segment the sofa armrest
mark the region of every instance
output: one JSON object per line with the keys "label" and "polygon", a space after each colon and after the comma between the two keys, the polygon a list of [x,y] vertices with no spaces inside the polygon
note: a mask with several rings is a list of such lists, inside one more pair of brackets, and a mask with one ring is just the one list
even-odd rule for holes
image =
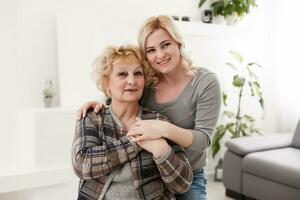
{"label": "sofa armrest", "polygon": [[274,134],[270,134],[261,136],[254,136],[239,138],[232,139],[227,141],[225,145],[230,151],[241,156],[244,156],[250,153],[255,152],[274,149],[279,148],[287,147],[291,145],[292,138],[293,134],[291,133],[278,133]]}

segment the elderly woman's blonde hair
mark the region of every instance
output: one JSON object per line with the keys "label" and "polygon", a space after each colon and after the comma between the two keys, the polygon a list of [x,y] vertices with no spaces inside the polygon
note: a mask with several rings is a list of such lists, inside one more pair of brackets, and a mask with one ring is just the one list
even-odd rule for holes
{"label": "elderly woman's blonde hair", "polygon": [[120,62],[120,61],[125,63],[136,62],[140,63],[144,73],[145,81],[146,85],[147,85],[151,82],[147,78],[149,73],[153,73],[151,68],[150,68],[148,64],[143,61],[141,53],[139,48],[135,45],[125,45],[121,46],[107,46],[102,53],[95,60],[93,64],[93,70],[92,75],[96,83],[98,89],[103,92],[108,98],[110,95],[107,86],[108,86],[109,78],[111,74],[114,65],[116,61]]}
{"label": "elderly woman's blonde hair", "polygon": [[190,58],[186,55],[184,51],[184,47],[185,45],[182,37],[173,20],[168,16],[164,15],[160,15],[158,16],[154,16],[147,19],[142,25],[139,32],[138,36],[138,40],[139,46],[142,52],[143,59],[147,60],[146,59],[146,41],[149,35],[150,35],[155,31],[159,29],[163,29],[170,35],[173,40],[179,44],[180,52],[182,58],[186,63],[187,61],[187,73],[188,73],[195,68],[192,67],[192,62]]}

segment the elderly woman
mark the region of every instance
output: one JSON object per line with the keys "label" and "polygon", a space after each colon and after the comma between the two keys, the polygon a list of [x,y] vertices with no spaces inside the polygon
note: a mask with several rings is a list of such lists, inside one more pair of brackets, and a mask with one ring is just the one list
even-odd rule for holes
{"label": "elderly woman", "polygon": [[135,144],[127,134],[127,131],[131,125],[135,123],[137,119],[147,120],[150,119],[167,121],[165,117],[154,111],[144,108],[139,105],[139,101],[143,93],[144,86],[148,82],[145,78],[145,74],[149,69],[143,64],[141,55],[137,47],[128,45],[119,47],[107,47],[101,56],[96,59],[94,73],[98,88],[103,91],[105,95],[111,99],[111,103],[108,108],[103,108],[99,113],[89,112],[85,118],[77,121],[75,137],[73,142],[72,151],[72,161],[74,170],[76,174],[80,179],[78,199],[90,199],[94,200],[105,199],[175,199],[173,193],[183,193],[187,191],[192,181],[192,171],[184,151],[181,147],[162,138],[151,140],[144,140]]}

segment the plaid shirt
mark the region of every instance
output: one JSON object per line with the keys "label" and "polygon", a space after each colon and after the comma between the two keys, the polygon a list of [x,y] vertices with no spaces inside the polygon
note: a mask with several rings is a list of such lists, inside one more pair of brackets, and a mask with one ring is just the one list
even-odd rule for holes
{"label": "plaid shirt", "polygon": [[[103,109],[98,115],[90,111],[85,118],[77,122],[75,136],[72,147],[72,162],[75,173],[80,178],[78,199],[85,199],[98,200],[99,197],[110,174],[126,163],[130,163],[133,179],[133,183],[137,199],[175,199],[173,193],[183,193],[187,191],[192,182],[192,171],[183,148],[169,142],[172,148],[167,155],[163,156],[165,158],[158,160],[154,160],[152,154],[140,148],[126,136],[126,132],[122,128],[115,120],[109,108]],[[151,119],[168,120],[156,112],[142,108],[140,117],[145,120]]]}

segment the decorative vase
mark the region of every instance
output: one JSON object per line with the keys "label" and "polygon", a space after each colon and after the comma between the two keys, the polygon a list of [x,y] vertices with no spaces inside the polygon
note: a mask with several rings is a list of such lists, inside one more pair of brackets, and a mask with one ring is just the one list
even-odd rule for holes
{"label": "decorative vase", "polygon": [[216,165],[215,169],[214,180],[217,181],[222,181],[223,179],[223,162],[222,158],[220,158],[217,165]]}
{"label": "decorative vase", "polygon": [[233,25],[234,25],[238,22],[239,18],[237,14],[238,13],[233,13],[232,15],[226,16],[225,20],[226,18],[226,24],[230,26]]}
{"label": "decorative vase", "polygon": [[219,24],[220,25],[225,24],[225,20],[224,16],[219,15],[217,16],[213,16],[212,20],[213,24]]}
{"label": "decorative vase", "polygon": [[53,103],[53,99],[51,98],[45,98],[43,99],[45,108],[51,108]]}

